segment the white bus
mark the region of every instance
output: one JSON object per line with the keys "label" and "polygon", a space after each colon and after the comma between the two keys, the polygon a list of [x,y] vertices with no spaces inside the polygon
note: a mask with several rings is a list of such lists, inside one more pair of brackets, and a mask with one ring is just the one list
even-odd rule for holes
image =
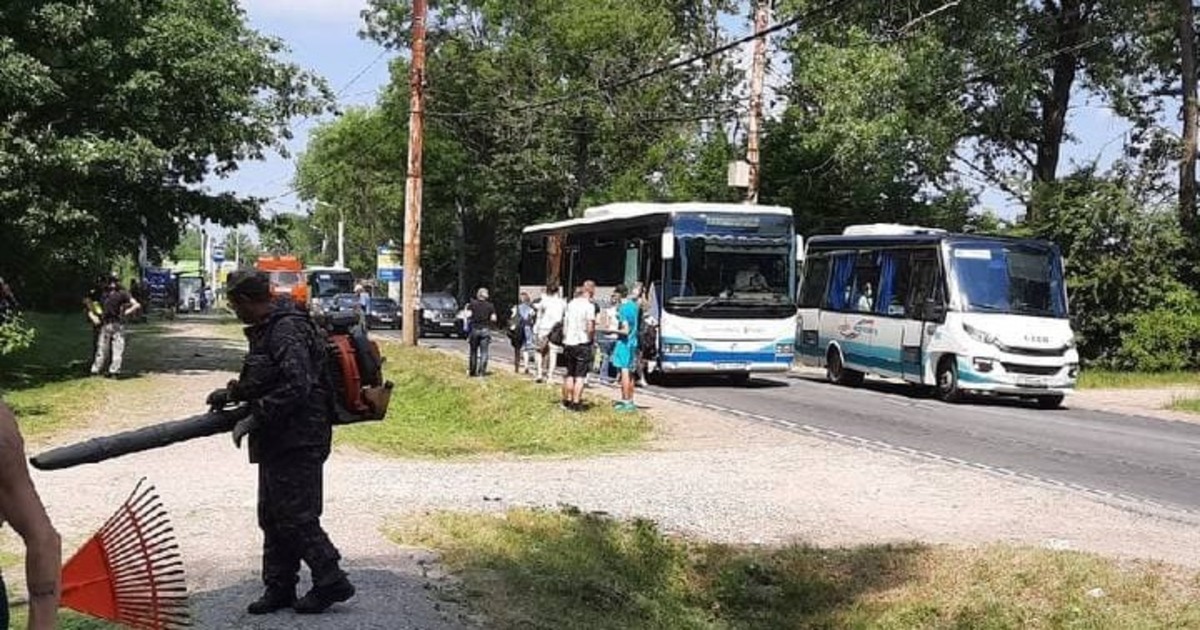
{"label": "white bus", "polygon": [[802,251],[794,229],[791,210],[782,207],[707,203],[618,203],[588,209],[581,218],[532,226],[523,230],[520,287],[536,299],[549,282],[572,288],[590,279],[597,283],[599,299],[605,299],[617,284],[641,282],[649,289],[649,314],[658,324],[658,334],[651,351],[650,376],[685,373],[722,374],[742,383],[753,373],[789,371],[794,356],[796,263]]}
{"label": "white bus", "polygon": [[304,269],[307,280],[310,308],[315,312],[321,312],[331,310],[336,310],[335,298],[339,295],[352,294],[356,283],[353,273],[348,269],[340,267],[321,267],[315,266]]}
{"label": "white bus", "polygon": [[848,227],[842,236],[813,236],[808,242],[799,298],[797,352],[800,363],[825,368],[829,381],[857,386],[866,372],[935,387],[940,399],[955,403],[966,393],[1010,395],[1036,400],[1041,407],[1057,408],[1077,380],[1079,359],[1069,321],[1062,258],[1056,246],[1044,241],[952,234],[936,229],[879,224]]}

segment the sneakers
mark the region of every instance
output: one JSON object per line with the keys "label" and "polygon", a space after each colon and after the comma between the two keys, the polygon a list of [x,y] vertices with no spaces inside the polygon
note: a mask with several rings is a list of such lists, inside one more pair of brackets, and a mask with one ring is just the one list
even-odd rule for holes
{"label": "sneakers", "polygon": [[296,602],[296,598],[294,590],[290,591],[279,591],[267,589],[265,593],[257,600],[248,605],[247,612],[252,615],[260,615],[272,613],[285,608],[291,608]]}
{"label": "sneakers", "polygon": [[293,608],[298,614],[318,614],[323,612],[335,603],[347,601],[355,595],[355,587],[344,577],[336,582],[325,586],[315,586],[303,597],[295,602]]}
{"label": "sneakers", "polygon": [[637,405],[632,401],[620,400],[614,402],[614,410],[621,412],[637,411]]}

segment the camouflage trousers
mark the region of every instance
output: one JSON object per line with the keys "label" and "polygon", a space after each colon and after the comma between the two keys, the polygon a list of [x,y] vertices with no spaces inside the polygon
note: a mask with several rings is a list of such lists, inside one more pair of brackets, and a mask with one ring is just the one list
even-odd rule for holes
{"label": "camouflage trousers", "polygon": [[320,450],[298,449],[259,465],[258,521],[264,535],[262,566],[262,578],[268,589],[293,590],[298,581],[301,560],[308,565],[315,585],[328,585],[346,577],[337,564],[341,556],[319,523],[323,508],[323,466],[327,452]]}

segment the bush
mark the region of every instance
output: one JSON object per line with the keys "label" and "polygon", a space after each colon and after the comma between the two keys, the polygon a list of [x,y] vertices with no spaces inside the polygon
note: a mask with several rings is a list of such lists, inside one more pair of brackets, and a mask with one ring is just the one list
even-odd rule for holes
{"label": "bush", "polygon": [[1120,349],[1117,355],[1117,363],[1121,368],[1149,372],[1178,371],[1200,369],[1200,295],[1189,289],[1181,289],[1171,292],[1160,308],[1141,312],[1128,317],[1128,331],[1122,336]]}
{"label": "bush", "polygon": [[20,315],[16,315],[0,320],[0,357],[31,346],[36,336],[36,331],[33,327],[28,325]]}

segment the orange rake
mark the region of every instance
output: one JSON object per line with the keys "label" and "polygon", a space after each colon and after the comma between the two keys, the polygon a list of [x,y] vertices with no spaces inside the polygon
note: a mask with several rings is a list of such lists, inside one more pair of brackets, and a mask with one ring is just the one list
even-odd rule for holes
{"label": "orange rake", "polygon": [[82,613],[141,630],[170,630],[191,625],[183,569],[171,526],[153,486],[143,488],[144,477],[126,501],[108,521],[63,567],[61,605]]}

